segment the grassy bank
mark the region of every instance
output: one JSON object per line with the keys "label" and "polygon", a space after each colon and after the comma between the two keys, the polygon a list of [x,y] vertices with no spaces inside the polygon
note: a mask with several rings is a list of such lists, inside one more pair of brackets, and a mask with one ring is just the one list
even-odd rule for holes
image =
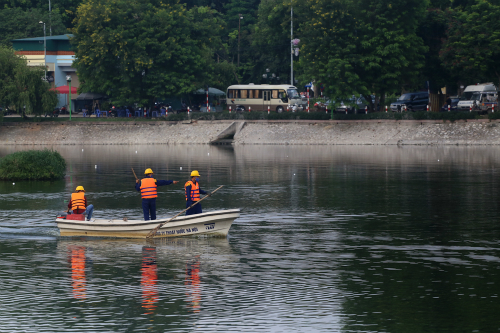
{"label": "grassy bank", "polygon": [[0,179],[5,180],[55,180],[64,177],[66,167],[66,163],[62,156],[58,152],[45,149],[46,150],[33,150],[16,152],[8,155],[0,160]]}
{"label": "grassy bank", "polygon": [[[459,120],[485,118],[476,113],[464,112],[406,112],[402,113],[384,112],[378,112],[366,114],[350,114],[334,113],[334,114],[322,112],[295,112],[297,113],[287,112],[280,113],[272,112],[269,114],[266,112],[245,112],[241,113],[231,112],[216,112],[212,113],[192,113],[188,116],[186,113],[176,114],[171,114],[167,117],[151,118],[115,118],[111,117],[107,118],[91,118],[73,117],[72,122],[129,122],[152,121],[181,121],[190,119],[199,120],[295,120],[299,119],[310,120],[355,120],[378,119],[407,120],[448,120],[452,121]],[[48,118],[33,118],[25,119],[13,117],[5,117],[2,121],[7,123],[14,122],[18,123],[57,122],[69,121],[68,117]],[[500,119],[500,112],[487,115],[491,119]]]}

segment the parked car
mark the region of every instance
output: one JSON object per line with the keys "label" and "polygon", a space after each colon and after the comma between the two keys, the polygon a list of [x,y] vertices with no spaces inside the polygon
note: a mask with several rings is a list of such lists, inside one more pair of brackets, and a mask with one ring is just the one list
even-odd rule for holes
{"label": "parked car", "polygon": [[497,92],[496,86],[492,83],[484,83],[482,84],[470,85],[466,87],[463,93],[460,98],[457,108],[463,111],[469,111],[471,108],[475,111],[481,111],[477,104],[478,97],[479,96],[475,95],[475,99],[472,99],[472,96],[477,93],[486,93],[486,94],[490,93],[492,94]]}
{"label": "parked car", "polygon": [[[346,113],[346,109],[348,113],[364,113],[367,106],[369,107],[369,104],[363,96],[357,97],[353,96],[352,98],[345,102],[341,102],[339,107],[337,107],[336,111],[339,112]],[[371,95],[372,101],[372,103],[375,103],[375,96]]]}
{"label": "parked car", "polygon": [[408,111],[425,111],[429,102],[429,97],[428,92],[413,92],[411,93],[406,93],[400,96],[396,102],[391,103],[390,107],[391,111],[396,112],[400,112],[405,109]]}
{"label": "parked car", "polygon": [[[458,110],[457,108],[459,101],[460,100],[458,96],[452,96],[454,97],[450,97],[451,101],[450,107],[450,111],[456,112]],[[440,111],[443,112],[448,112],[448,104],[445,103],[441,108]]]}

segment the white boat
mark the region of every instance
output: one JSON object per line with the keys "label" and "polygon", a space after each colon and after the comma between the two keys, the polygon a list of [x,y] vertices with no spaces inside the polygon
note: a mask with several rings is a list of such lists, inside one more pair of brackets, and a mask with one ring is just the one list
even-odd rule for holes
{"label": "white boat", "polygon": [[[125,221],[122,219],[91,219],[90,221],[70,220],[60,218],[56,218],[57,225],[60,230],[60,236],[85,236],[108,237],[131,238],[146,238],[149,232],[161,223],[168,221],[171,218],[166,218],[146,221],[140,220],[131,220]],[[210,235],[222,237],[227,236],[229,230],[234,220],[240,216],[240,209],[232,209],[230,210],[221,210],[186,216],[180,216],[165,224],[159,229],[154,237],[158,238],[199,235]]]}

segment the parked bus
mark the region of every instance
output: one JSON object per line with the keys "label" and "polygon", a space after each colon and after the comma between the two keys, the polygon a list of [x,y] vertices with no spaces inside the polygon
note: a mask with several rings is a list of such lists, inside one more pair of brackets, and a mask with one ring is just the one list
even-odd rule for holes
{"label": "parked bus", "polygon": [[287,109],[287,106],[297,104],[299,107],[303,102],[298,92],[296,87],[289,85],[266,85],[268,84],[258,85],[251,84],[247,85],[232,85],[227,88],[227,105],[232,107],[234,111],[239,110],[244,111],[251,107],[252,110],[259,111],[267,111],[269,106],[271,111],[272,110],[280,113]]}

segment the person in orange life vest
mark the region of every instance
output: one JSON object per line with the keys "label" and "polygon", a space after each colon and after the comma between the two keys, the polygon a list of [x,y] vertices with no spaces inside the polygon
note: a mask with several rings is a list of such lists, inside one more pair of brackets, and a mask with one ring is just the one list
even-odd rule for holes
{"label": "person in orange life vest", "polygon": [[73,214],[80,214],[87,215],[87,220],[90,221],[93,211],[94,207],[92,204],[90,205],[87,204],[87,199],[85,196],[85,191],[83,186],[77,186],[75,192],[71,194],[71,199],[68,205],[68,210],[64,211],[68,213],[71,209]]}
{"label": "person in orange life vest", "polygon": [[[199,178],[200,176],[199,171],[195,170],[191,172],[191,181],[186,182],[185,186],[186,204],[186,209],[190,206],[195,202],[200,200],[200,194],[208,194],[199,187]],[[202,213],[202,209],[201,204],[198,204],[186,211],[186,215],[198,214]]]}
{"label": "person in orange life vest", "polygon": [[157,180],[153,178],[153,170],[149,168],[145,170],[145,177],[141,180],[136,179],[136,184],[135,186],[136,190],[141,192],[142,200],[142,205],[144,216],[144,220],[147,221],[149,220],[151,215],[151,220],[156,220],[156,206],[157,190],[157,186],[161,186],[173,184],[177,184],[179,181],[167,180]]}

